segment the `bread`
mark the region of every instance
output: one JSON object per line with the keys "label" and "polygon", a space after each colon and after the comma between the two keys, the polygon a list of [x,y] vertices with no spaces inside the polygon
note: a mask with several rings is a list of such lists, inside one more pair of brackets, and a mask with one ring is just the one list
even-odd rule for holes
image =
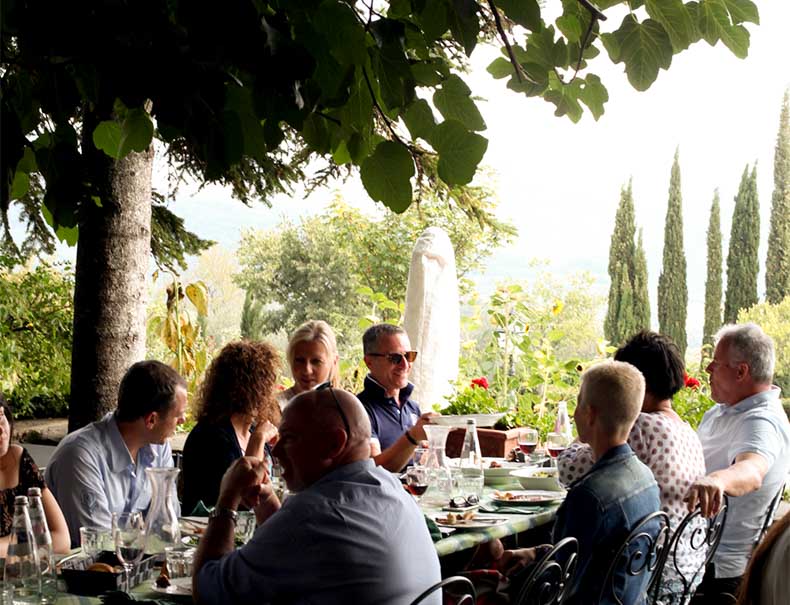
{"label": "bread", "polygon": [[115,573],[115,569],[107,563],[94,563],[86,569],[89,571],[93,571],[102,572]]}

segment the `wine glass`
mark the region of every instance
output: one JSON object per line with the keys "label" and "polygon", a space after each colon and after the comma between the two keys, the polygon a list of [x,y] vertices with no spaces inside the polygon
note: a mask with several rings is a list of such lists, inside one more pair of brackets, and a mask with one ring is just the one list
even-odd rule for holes
{"label": "wine glass", "polygon": [[538,444],[538,431],[532,428],[524,428],[519,431],[517,438],[517,444],[521,451],[527,456],[531,456],[534,452]]}
{"label": "wine glass", "polygon": [[143,517],[141,511],[131,512],[113,513],[112,520],[113,533],[117,558],[124,568],[126,580],[126,587],[127,593],[131,588],[131,576],[133,568],[143,558],[145,543],[145,533]]}
{"label": "wine glass", "polygon": [[561,433],[554,432],[550,432],[547,436],[546,444],[547,450],[553,461],[553,466],[557,467],[556,459],[560,454],[561,452],[565,450],[569,443],[569,440],[567,436]]}
{"label": "wine glass", "polygon": [[426,468],[417,466],[418,467],[411,467],[407,470],[406,477],[406,486],[408,491],[419,501],[420,497],[424,494],[428,487],[428,473]]}

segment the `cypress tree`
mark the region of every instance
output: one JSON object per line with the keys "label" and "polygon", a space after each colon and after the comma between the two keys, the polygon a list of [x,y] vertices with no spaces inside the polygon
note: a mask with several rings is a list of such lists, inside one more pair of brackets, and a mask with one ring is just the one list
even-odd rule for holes
{"label": "cypress tree", "polygon": [[630,279],[628,273],[628,266],[624,263],[619,263],[617,270],[619,277],[619,283],[620,303],[617,310],[616,323],[616,328],[612,344],[619,346],[625,343],[628,338],[634,333],[634,305],[633,292]]}
{"label": "cypress tree", "polygon": [[774,184],[766,265],[766,298],[769,303],[778,304],[790,293],[790,112],[788,90],[784,96],[780,117],[780,123],[774,159]]}
{"label": "cypress tree", "polygon": [[724,318],[725,323],[736,323],[739,309],[748,309],[758,302],[757,285],[757,278],[759,270],[758,252],[759,242],[759,205],[756,180],[756,164],[750,175],[748,164],[744,171],[735,201],[727,262],[727,285],[725,301]]}
{"label": "cypress tree", "polygon": [[713,199],[707,233],[707,275],[705,287],[705,310],[703,334],[703,345],[712,345],[714,333],[722,326],[722,241],[720,221],[720,202],[718,190],[716,190]]}
{"label": "cypress tree", "polygon": [[262,306],[259,302],[255,300],[254,296],[248,289],[245,294],[245,297],[240,324],[240,331],[242,338],[252,340],[258,340],[262,338],[264,330],[262,318]]}
{"label": "cypress tree", "polygon": [[676,151],[671,173],[668,205],[665,224],[663,262],[658,285],[658,311],[660,332],[670,337],[678,346],[683,356],[687,346],[686,321],[688,298],[686,278],[686,261],[684,252],[683,237],[681,182],[678,151]]}
{"label": "cypress tree", "polygon": [[622,343],[622,333],[629,335],[634,331],[633,316],[632,310],[625,314],[621,311],[623,290],[623,271],[628,285],[628,290],[632,292],[635,225],[632,189],[632,184],[629,179],[628,185],[621,188],[620,201],[615,218],[615,224],[611,240],[608,269],[610,284],[607,312],[604,324],[605,337],[612,343]]}
{"label": "cypress tree", "polygon": [[650,329],[651,325],[650,314],[650,306],[648,286],[648,277],[646,256],[644,251],[642,230],[640,227],[638,241],[634,258],[633,292],[634,306],[633,317],[634,315],[634,331],[645,329]]}

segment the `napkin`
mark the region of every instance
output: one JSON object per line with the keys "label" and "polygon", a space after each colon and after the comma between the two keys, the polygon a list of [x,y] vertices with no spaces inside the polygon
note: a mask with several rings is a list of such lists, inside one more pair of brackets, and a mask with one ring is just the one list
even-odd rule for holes
{"label": "napkin", "polygon": [[213,511],[214,507],[206,507],[202,500],[199,500],[195,506],[193,510],[188,516],[206,517]]}

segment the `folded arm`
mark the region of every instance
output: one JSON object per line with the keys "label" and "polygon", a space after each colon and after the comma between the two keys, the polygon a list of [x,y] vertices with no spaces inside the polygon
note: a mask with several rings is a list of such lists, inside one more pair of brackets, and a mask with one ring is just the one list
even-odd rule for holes
{"label": "folded arm", "polygon": [[702,514],[707,517],[717,514],[722,504],[724,494],[736,497],[745,495],[759,489],[762,485],[763,480],[769,469],[768,461],[761,455],[753,452],[748,452],[737,455],[732,465],[724,469],[718,470],[698,479],[690,486],[686,499],[689,511],[694,510],[698,503]]}

